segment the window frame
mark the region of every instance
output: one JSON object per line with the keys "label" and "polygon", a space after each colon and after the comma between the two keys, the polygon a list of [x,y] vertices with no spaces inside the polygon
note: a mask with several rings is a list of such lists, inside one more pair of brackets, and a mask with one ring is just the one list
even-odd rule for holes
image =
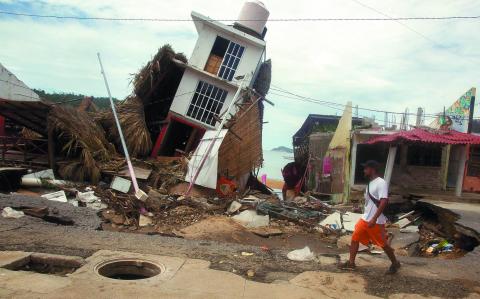
{"label": "window frame", "polygon": [[[241,44],[220,36],[217,37],[223,38],[229,41],[229,43],[221,64],[217,74],[217,76],[223,79],[228,81],[232,81],[234,77],[237,70],[241,63],[247,47]],[[228,53],[229,49],[232,44],[235,45],[232,47],[238,46],[240,46],[239,47],[235,55],[231,54]],[[234,69],[233,66],[232,68],[234,62],[237,57],[238,61],[238,62]],[[230,65],[229,67],[230,60],[233,56],[234,59],[231,67]],[[242,51],[240,56],[237,56],[238,52],[238,51]],[[224,72],[221,76],[220,73],[221,73],[223,68],[224,68]],[[227,58],[228,60],[225,66],[224,65],[224,64]],[[231,50],[234,51],[236,50]],[[227,75],[225,74],[228,73]]]}
{"label": "window frame", "polygon": [[[216,85],[203,80],[199,79],[196,87],[191,98],[185,114],[187,117],[208,126],[215,127],[216,123],[214,116],[218,116],[221,112],[228,96],[228,90],[221,88]],[[212,96],[215,89],[216,89],[214,98]],[[207,109],[208,105],[211,107]]]}

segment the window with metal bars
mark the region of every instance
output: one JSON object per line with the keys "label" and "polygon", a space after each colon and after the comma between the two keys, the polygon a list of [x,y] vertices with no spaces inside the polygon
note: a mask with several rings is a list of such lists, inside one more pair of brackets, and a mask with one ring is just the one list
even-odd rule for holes
{"label": "window with metal bars", "polygon": [[211,84],[207,83],[203,81],[199,81],[196,90],[189,107],[186,115],[201,122],[209,125],[214,126],[216,121],[214,116],[218,116],[222,108],[226,98],[228,92]]}
{"label": "window with metal bars", "polygon": [[229,81],[233,79],[234,75],[245,49],[245,47],[231,41],[230,40],[227,50],[223,59],[222,64],[219,71],[218,76]]}

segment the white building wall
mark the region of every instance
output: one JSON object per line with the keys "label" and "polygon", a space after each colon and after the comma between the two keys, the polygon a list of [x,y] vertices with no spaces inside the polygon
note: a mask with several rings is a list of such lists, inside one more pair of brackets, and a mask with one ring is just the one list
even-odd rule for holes
{"label": "white building wall", "polygon": [[19,101],[40,101],[39,96],[34,92],[25,84],[21,81],[12,73],[0,64],[0,99],[6,100]]}
{"label": "white building wall", "polygon": [[[217,80],[212,79],[210,76],[199,73],[187,68],[184,73],[180,83],[178,87],[174,101],[172,103],[170,110],[171,111],[183,116],[191,121],[202,125],[207,127],[207,125],[194,119],[187,116],[186,115],[198,83],[201,80],[214,85],[227,91],[228,93],[220,113],[224,112],[228,107],[232,100],[237,89],[229,85]],[[218,127],[219,123],[216,124]]]}
{"label": "white building wall", "polygon": [[[241,40],[234,35],[223,32],[219,32],[207,24],[209,23],[204,23],[199,31],[199,35],[194,49],[188,63],[200,69],[204,69],[216,38],[218,36],[222,37],[245,47],[245,50],[235,73],[235,76],[243,75],[249,73],[254,74],[261,59],[263,54],[264,48]],[[250,77],[249,81],[246,82],[248,86],[253,77]]]}

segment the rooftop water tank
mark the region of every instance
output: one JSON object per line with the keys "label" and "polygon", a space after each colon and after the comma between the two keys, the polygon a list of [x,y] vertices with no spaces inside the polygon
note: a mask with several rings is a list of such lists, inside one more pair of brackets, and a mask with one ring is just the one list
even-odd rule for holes
{"label": "rooftop water tank", "polygon": [[263,3],[259,1],[246,1],[243,6],[240,12],[238,19],[236,23],[244,27],[248,28],[252,30],[260,35],[262,35],[267,21],[269,16],[269,12]]}

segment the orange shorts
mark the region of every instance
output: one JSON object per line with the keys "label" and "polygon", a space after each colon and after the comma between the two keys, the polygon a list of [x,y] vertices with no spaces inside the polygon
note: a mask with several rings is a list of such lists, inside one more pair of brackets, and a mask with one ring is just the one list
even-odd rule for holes
{"label": "orange shorts", "polygon": [[387,243],[386,235],[385,230],[385,225],[381,224],[376,224],[372,227],[368,227],[368,222],[362,219],[360,219],[355,226],[355,229],[352,236],[352,241],[356,241],[361,243],[366,246],[368,246],[370,242],[378,246],[383,248]]}

